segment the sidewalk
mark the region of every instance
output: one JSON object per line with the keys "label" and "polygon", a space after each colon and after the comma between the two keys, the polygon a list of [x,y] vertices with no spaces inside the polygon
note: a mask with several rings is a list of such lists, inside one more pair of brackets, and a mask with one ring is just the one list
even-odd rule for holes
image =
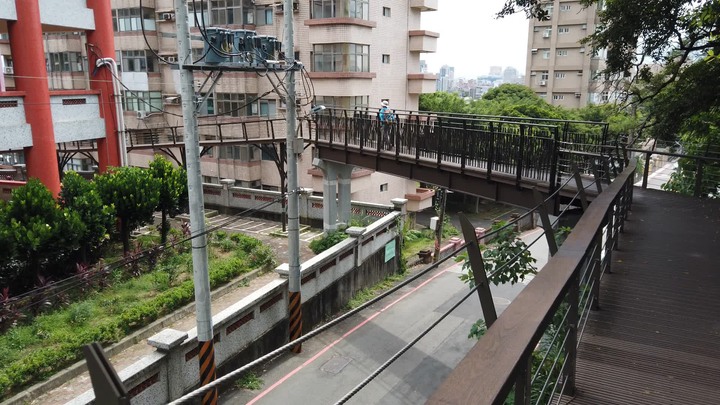
{"label": "sidewalk", "polygon": [[[190,304],[182,309],[175,312],[128,336],[114,346],[124,347],[115,354],[108,357],[115,370],[119,372],[154,351],[154,348],[147,344],[147,338],[167,328],[183,331],[188,331],[196,326],[196,321],[194,304]],[[57,405],[64,404],[92,388],[88,372],[85,371],[55,388],[47,391],[42,388],[48,381],[38,384],[22,392],[24,396],[12,402],[6,401],[2,405],[15,403],[45,405]],[[215,290],[212,294],[212,314],[215,315],[253,292],[260,287],[279,277],[278,273],[272,272],[261,274],[255,272],[244,275],[225,286]],[[243,233],[261,240],[271,246],[279,263],[287,262],[287,238],[273,237],[268,234],[243,230]],[[315,255],[309,248],[309,238],[301,238],[300,249],[301,263]],[[69,374],[81,364],[76,364],[52,377],[49,381],[59,379],[63,380],[67,379]],[[270,229],[274,223],[270,221],[252,218],[255,224],[266,222],[270,226],[258,227],[258,229]],[[228,232],[237,232],[238,228],[229,228]],[[40,396],[34,397],[39,392],[43,392]],[[219,222],[219,218],[213,218],[215,222]],[[85,360],[80,362],[84,366]]]}

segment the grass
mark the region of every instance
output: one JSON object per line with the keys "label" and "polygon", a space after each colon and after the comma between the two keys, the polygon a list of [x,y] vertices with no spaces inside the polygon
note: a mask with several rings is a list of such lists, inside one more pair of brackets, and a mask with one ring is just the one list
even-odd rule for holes
{"label": "grass", "polygon": [[251,371],[244,374],[240,379],[235,382],[235,387],[239,389],[244,389],[254,391],[256,391],[262,388],[264,384],[263,380],[254,372]]}
{"label": "grass", "polygon": [[[87,340],[101,340],[106,343],[118,341],[133,330],[137,329],[184,304],[180,298],[167,299],[155,311],[137,315],[139,308],[168,293],[174,293],[192,281],[192,259],[190,252],[167,255],[159,260],[154,269],[131,279],[123,268],[116,268],[109,278],[110,286],[102,290],[97,290],[87,293],[84,298],[66,306],[54,303],[54,310],[26,320],[0,336],[0,399],[19,391],[21,387],[34,383],[73,363],[81,357],[78,345]],[[218,246],[211,244],[210,255],[211,282],[215,278],[215,287],[228,282],[239,274],[252,270],[250,257],[244,248],[258,249],[264,247],[260,242],[239,237],[234,241],[222,238]],[[132,319],[128,327],[110,327],[125,322],[121,319]],[[255,260],[263,263],[275,259],[270,256],[264,256]],[[228,241],[237,245],[230,250]]]}
{"label": "grass", "polygon": [[346,306],[347,309],[351,310],[356,308],[377,296],[381,292],[390,288],[398,282],[404,279],[404,275],[391,275],[373,286],[361,289],[350,299]]}

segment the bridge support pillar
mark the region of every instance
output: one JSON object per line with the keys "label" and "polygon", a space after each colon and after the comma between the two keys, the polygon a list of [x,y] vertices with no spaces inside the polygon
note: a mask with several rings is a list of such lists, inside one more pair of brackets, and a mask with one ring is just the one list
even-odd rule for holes
{"label": "bridge support pillar", "polygon": [[315,158],[312,164],[322,170],[323,174],[323,228],[324,232],[336,231],[338,227],[338,179],[340,179],[340,200],[341,211],[347,204],[347,214],[342,213],[340,217],[341,221],[346,218],[346,225],[349,221],[350,209],[350,174],[352,167],[338,163],[325,161]]}
{"label": "bridge support pillar", "polygon": [[342,164],[337,164],[338,186],[338,212],[339,222],[348,226],[351,218],[351,178],[353,166]]}

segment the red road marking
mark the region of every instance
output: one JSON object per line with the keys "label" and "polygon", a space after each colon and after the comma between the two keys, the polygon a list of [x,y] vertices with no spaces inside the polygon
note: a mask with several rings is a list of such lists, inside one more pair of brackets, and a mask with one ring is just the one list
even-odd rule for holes
{"label": "red road marking", "polygon": [[339,338],[327,345],[321,350],[302,364],[284,376],[279,380],[263,391],[246,404],[248,405],[254,404],[259,400],[294,375],[321,356],[337,344],[369,322],[383,312],[409,296],[432,281],[452,268],[452,266],[450,266],[430,278],[379,310],[363,321],[348,331]]}

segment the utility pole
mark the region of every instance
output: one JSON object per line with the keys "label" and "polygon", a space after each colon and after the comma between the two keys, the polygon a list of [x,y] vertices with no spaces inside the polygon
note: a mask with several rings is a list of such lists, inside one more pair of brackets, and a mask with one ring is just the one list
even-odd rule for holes
{"label": "utility pole", "polygon": [[[196,105],[194,86],[194,77],[192,71],[184,68],[184,64],[192,64],[186,0],[174,0],[175,8],[177,35],[177,45],[184,130],[184,139],[187,168],[190,217],[192,253],[197,324],[198,354],[201,386],[206,385],[216,379],[213,339],[213,331],[210,296],[210,288],[208,268],[207,239],[205,232],[204,209]],[[205,393],[202,399],[202,405],[213,405],[217,403],[218,393],[216,388]]]}
{"label": "utility pole", "polygon": [[442,240],[443,228],[447,196],[448,190],[444,188],[438,188],[436,193],[440,193],[439,199],[440,211],[438,222],[435,229],[436,235],[435,247],[434,251],[433,260],[433,264],[439,260],[439,256]]}
{"label": "utility pole", "polygon": [[[299,244],[299,192],[297,170],[297,153],[302,151],[302,144],[298,144],[296,133],[296,104],[294,66],[295,62],[294,55],[293,0],[284,0],[285,57],[289,68],[285,80],[285,86],[287,90],[286,104],[287,108],[287,136],[286,134],[288,196],[288,250],[289,272],[289,298],[288,302],[289,324],[289,340],[293,341],[302,336],[302,319],[301,294]],[[297,344],[290,349],[295,353],[300,353],[302,349],[301,344]]]}

